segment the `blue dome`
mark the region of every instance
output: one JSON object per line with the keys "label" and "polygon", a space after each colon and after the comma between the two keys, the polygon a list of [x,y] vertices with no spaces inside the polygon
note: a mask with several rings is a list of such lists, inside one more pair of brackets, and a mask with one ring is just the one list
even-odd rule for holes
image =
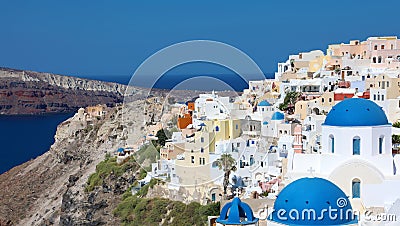
{"label": "blue dome", "polygon": [[350,98],[342,101],[335,105],[328,114],[325,120],[324,125],[335,126],[369,126],[386,125],[388,124],[388,120],[385,113],[382,108],[372,101],[366,99],[360,98]]}
{"label": "blue dome", "polygon": [[291,183],[284,188],[279,194],[274,204],[274,210],[268,217],[269,220],[287,225],[341,225],[357,223],[357,219],[353,212],[352,207],[346,195],[341,189],[331,182],[325,179],[319,178],[302,178]]}
{"label": "blue dome", "polygon": [[[228,225],[242,225],[255,224],[259,219],[254,217],[253,212],[250,206],[247,204],[243,202],[237,197],[235,197],[232,201],[225,204],[221,210],[221,212],[219,218],[215,221],[221,224]],[[229,215],[228,217],[228,213],[229,211]]]}
{"label": "blue dome", "polygon": [[284,118],[284,114],[280,112],[274,112],[272,116],[271,120],[283,120]]}
{"label": "blue dome", "polygon": [[264,120],[263,125],[268,125],[268,123],[269,122],[265,121]]}
{"label": "blue dome", "polygon": [[260,106],[272,106],[268,101],[264,100],[262,101],[257,105]]}

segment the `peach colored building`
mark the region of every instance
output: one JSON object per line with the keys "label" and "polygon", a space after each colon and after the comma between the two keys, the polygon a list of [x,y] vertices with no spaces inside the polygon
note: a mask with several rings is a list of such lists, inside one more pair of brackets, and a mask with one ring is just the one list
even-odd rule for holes
{"label": "peach colored building", "polygon": [[185,144],[183,142],[181,143],[177,143],[167,142],[164,147],[160,149],[160,159],[167,160],[172,160],[177,158],[177,156],[183,154],[185,150],[184,149]]}
{"label": "peach colored building", "polygon": [[106,113],[106,107],[103,105],[99,105],[101,104],[94,106],[90,106],[86,107],[86,113],[87,113],[89,117],[103,117]]}
{"label": "peach colored building", "polygon": [[296,125],[293,132],[294,140],[293,144],[293,148],[295,153],[302,153],[303,148],[302,137],[302,129],[301,125]]}
{"label": "peach colored building", "polygon": [[[370,37],[365,41],[353,40],[346,44],[345,43],[329,45],[327,51],[327,56],[338,57],[344,57],[348,59],[361,59],[359,60],[368,59],[370,62],[370,67],[374,68],[375,67],[386,67],[386,62],[391,59],[400,60],[400,40],[398,40],[396,36],[388,36],[386,37]],[[339,61],[336,63],[340,63]]]}

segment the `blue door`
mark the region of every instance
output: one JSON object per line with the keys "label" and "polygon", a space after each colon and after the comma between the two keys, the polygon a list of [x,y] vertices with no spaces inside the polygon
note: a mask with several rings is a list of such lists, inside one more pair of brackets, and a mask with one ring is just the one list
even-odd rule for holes
{"label": "blue door", "polygon": [[382,154],[383,150],[383,137],[380,137],[379,140],[379,154]]}
{"label": "blue door", "polygon": [[212,193],[212,201],[215,202],[216,200],[216,194],[214,193]]}
{"label": "blue door", "polygon": [[360,181],[353,181],[352,184],[352,197],[355,198],[360,198]]}
{"label": "blue door", "polygon": [[360,155],[360,138],[353,138],[353,155]]}

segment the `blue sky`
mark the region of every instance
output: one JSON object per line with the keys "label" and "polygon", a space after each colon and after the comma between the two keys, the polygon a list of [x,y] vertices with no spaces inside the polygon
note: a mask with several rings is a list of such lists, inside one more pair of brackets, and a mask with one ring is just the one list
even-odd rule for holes
{"label": "blue sky", "polygon": [[[140,64],[153,53],[169,45],[187,40],[206,39],[219,41],[235,46],[246,53],[267,73],[276,71],[276,62],[285,60],[289,54],[315,49],[325,50],[329,43],[346,42],[351,39],[364,39],[369,36],[399,35],[398,12],[400,1],[393,0],[381,1],[356,0],[348,1],[341,0],[333,1],[246,1],[224,1],[219,2],[206,0],[193,2],[185,1],[74,1],[42,0],[38,1],[3,0],[0,4],[0,66],[81,76],[92,75],[131,75]],[[201,65],[193,65],[175,69],[174,73],[213,73],[224,72],[220,68]]]}

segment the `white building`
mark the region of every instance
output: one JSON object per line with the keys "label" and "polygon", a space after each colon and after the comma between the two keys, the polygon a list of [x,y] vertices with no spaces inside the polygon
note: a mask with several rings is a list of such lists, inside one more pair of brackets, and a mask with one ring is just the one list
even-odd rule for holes
{"label": "white building", "polygon": [[334,106],[327,116],[322,128],[322,135],[321,139],[322,147],[322,154],[301,154],[289,153],[288,160],[288,172],[285,177],[290,181],[310,175],[310,174],[325,178],[333,182],[338,186],[350,197],[352,202],[359,210],[364,210],[361,208],[380,207],[389,208],[400,196],[398,189],[400,186],[400,172],[396,172],[400,165],[400,155],[392,156],[392,127],[389,123],[383,110],[376,104],[369,100],[358,98],[349,98]]}

